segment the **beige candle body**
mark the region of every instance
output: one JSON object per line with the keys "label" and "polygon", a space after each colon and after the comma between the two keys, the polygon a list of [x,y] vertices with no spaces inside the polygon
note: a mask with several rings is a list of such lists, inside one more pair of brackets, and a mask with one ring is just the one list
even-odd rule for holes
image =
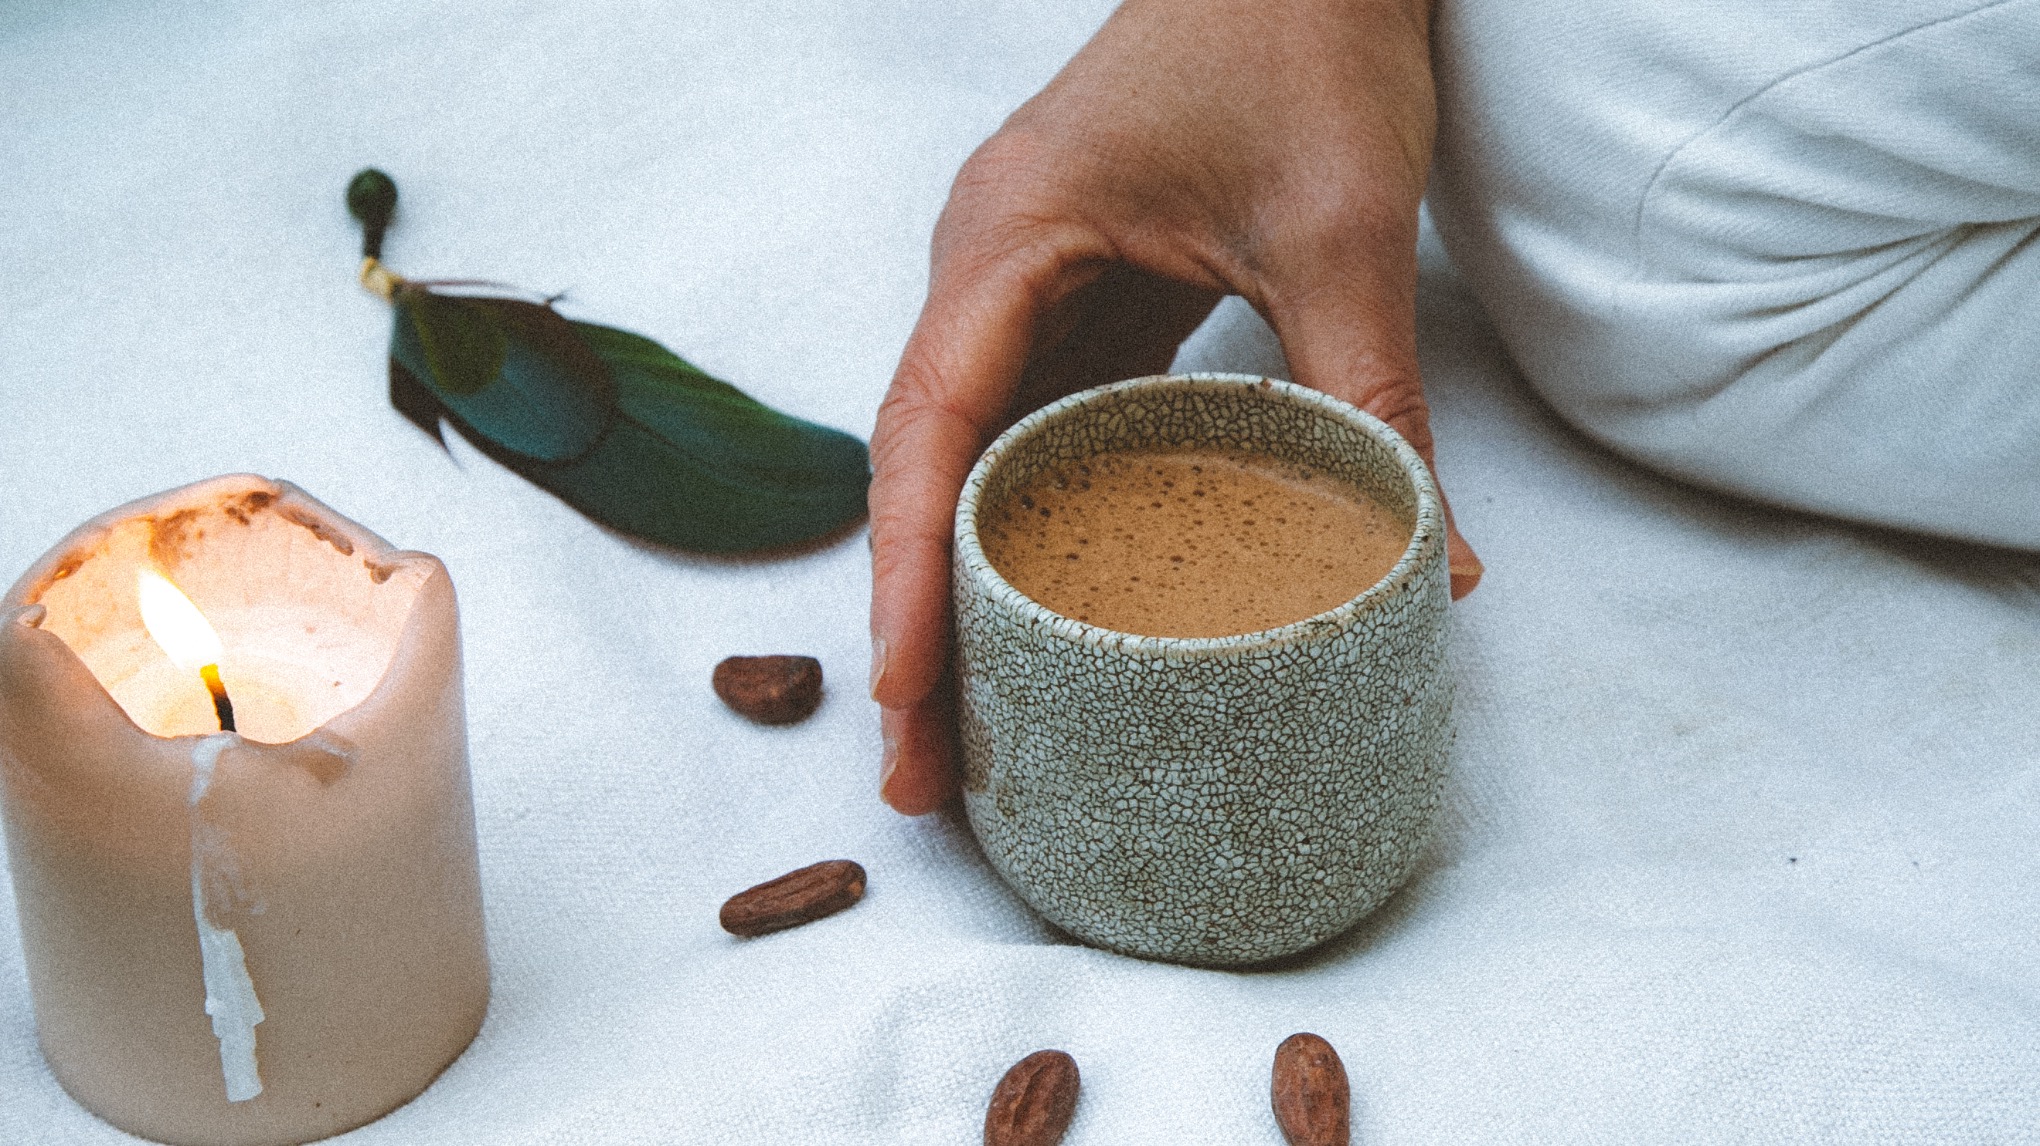
{"label": "beige candle body", "polygon": [[[202,483],[117,509],[74,531],[0,600],[0,800],[40,1043],[55,1076],[78,1101],[119,1128],[168,1143],[252,1146],[310,1141],[368,1122],[419,1093],[475,1036],[487,1007],[488,974],[467,763],[456,607],[451,582],[437,559],[388,545],[287,484],[239,475]],[[227,649],[219,670],[234,698],[242,736],[219,735],[203,681],[173,671],[142,629],[132,584],[146,562],[180,585],[218,629]]]}

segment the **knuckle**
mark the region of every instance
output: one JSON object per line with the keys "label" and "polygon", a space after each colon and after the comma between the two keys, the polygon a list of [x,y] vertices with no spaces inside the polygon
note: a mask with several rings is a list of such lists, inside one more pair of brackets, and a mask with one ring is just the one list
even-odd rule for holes
{"label": "knuckle", "polygon": [[1070,218],[1011,209],[974,220],[968,229],[938,234],[934,262],[934,290],[941,291],[963,282],[993,282],[1018,293],[1037,308],[1051,299],[1056,284],[1070,266],[1099,257],[1101,246],[1085,226]]}
{"label": "knuckle", "polygon": [[928,457],[928,442],[963,436],[976,443],[986,431],[986,427],[952,399],[957,389],[940,365],[910,352],[915,361],[905,362],[881,404],[870,447],[875,472],[897,478],[913,470],[915,461]]}
{"label": "knuckle", "polygon": [[1399,373],[1372,379],[1363,384],[1364,401],[1370,412],[1385,420],[1393,418],[1428,418],[1428,405],[1418,378],[1413,374]]}
{"label": "knuckle", "polygon": [[901,520],[888,531],[881,531],[875,521],[870,562],[874,600],[884,598],[891,601],[894,611],[905,609],[923,612],[938,605],[930,598],[945,598],[950,564],[950,540],[945,530],[938,535],[930,531],[925,522]]}
{"label": "knuckle", "polygon": [[955,187],[967,190],[982,187],[999,187],[1006,184],[1008,176],[1030,173],[1040,169],[1039,158],[1043,149],[1040,137],[1033,133],[1015,129],[1009,126],[995,132],[980,143],[965,160],[955,180]]}
{"label": "knuckle", "polygon": [[1419,382],[1412,374],[1379,381],[1369,388],[1360,404],[1362,408],[1395,428],[1420,452],[1428,452],[1433,444],[1428,418],[1428,405]]}
{"label": "knuckle", "polygon": [[[931,546],[947,552],[950,505],[963,484],[964,475],[947,452],[928,448],[925,438],[917,432],[874,435],[872,446],[873,479],[868,498],[873,553],[882,555],[897,546]],[[939,406],[923,406],[903,416],[911,422],[940,424],[929,427],[945,434],[971,432],[958,414]]]}
{"label": "knuckle", "polygon": [[974,150],[960,169],[952,187],[951,199],[987,196],[998,201],[1057,200],[1066,194],[1067,157],[1054,135],[1009,125],[990,136]]}
{"label": "knuckle", "polygon": [[[920,572],[946,568],[949,554],[947,538],[932,538],[924,530],[917,532],[901,532],[896,530],[874,546],[871,561],[873,578],[878,582],[890,583]],[[873,535],[878,536],[875,522]]]}
{"label": "knuckle", "polygon": [[959,172],[935,230],[933,249],[937,277],[1005,273],[1036,284],[1052,280],[1061,267],[1094,254],[1102,247],[1086,222],[1086,199],[1073,185],[1068,155],[1059,156],[1057,145],[1035,133],[1007,128],[994,135],[977,149]]}

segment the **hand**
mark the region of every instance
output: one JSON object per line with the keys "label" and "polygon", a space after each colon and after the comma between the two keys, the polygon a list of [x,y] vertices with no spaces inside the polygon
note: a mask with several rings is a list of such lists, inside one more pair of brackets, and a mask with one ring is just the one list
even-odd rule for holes
{"label": "hand", "polygon": [[[938,809],[956,790],[949,679],[949,567],[954,506],[970,467],[992,436],[1031,409],[1085,386],[1164,371],[1180,343],[1228,292],[1244,296],[1278,332],[1296,381],[1349,400],[1395,426],[1429,462],[1433,450],[1414,348],[1415,244],[1435,122],[1428,52],[1428,0],[1128,0],[1043,92],[1021,107],[964,165],[935,230],[930,293],[877,420],[871,497],[873,676],[886,746],[880,792],[895,809],[915,815]],[[1449,548],[1454,597],[1471,590],[1482,566],[1454,529]]]}

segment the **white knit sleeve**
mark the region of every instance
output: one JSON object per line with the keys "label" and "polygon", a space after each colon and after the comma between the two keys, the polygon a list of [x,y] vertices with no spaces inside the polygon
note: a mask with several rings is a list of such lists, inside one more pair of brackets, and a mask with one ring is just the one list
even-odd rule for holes
{"label": "white knit sleeve", "polygon": [[1434,43],[1442,125],[1430,203],[1443,239],[1489,310],[1528,378],[1566,418],[1619,451],[1690,481],[1816,512],[1995,543],[2040,549],[2040,110],[2040,1],[1818,4],[1809,0],[1725,0],[1683,5],[1606,0],[1441,0]]}

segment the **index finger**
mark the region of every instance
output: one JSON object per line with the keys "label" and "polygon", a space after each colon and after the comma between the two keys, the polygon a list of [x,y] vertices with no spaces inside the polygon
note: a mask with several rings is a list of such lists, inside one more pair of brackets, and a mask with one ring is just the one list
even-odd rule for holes
{"label": "index finger", "polygon": [[871,627],[874,641],[872,696],[888,709],[904,709],[921,703],[939,683],[947,661],[950,550],[954,506],[971,466],[1007,410],[1030,350],[1037,319],[1050,296],[1060,262],[1045,252],[986,265],[938,268],[926,303],[880,411],[872,442],[874,474],[870,495],[873,566]]}

